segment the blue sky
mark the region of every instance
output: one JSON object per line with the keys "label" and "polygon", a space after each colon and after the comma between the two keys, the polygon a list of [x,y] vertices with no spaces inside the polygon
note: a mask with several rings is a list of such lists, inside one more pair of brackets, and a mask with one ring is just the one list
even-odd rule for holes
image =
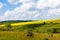
{"label": "blue sky", "polygon": [[44,20],[51,19],[60,18],[60,0],[0,0],[0,21],[9,20]]}

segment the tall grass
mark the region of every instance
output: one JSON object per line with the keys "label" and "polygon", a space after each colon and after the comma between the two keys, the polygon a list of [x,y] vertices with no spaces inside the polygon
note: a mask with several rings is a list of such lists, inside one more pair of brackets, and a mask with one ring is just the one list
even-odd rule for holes
{"label": "tall grass", "polygon": [[18,32],[14,31],[15,32],[10,31],[6,31],[2,32],[1,30],[0,35],[0,40],[45,40],[45,38],[48,38],[50,40],[60,40],[60,35],[59,37],[60,34],[53,34],[53,37],[49,37],[50,34],[44,33],[38,33],[34,32],[34,36],[32,37],[25,36],[28,34],[25,32],[21,32],[23,31]]}

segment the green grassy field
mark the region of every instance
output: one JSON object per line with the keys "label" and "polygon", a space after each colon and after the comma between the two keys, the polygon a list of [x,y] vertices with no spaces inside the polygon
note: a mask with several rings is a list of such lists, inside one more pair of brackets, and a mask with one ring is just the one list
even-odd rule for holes
{"label": "green grassy field", "polygon": [[42,33],[38,33],[34,32],[34,36],[32,37],[25,36],[27,35],[26,32],[20,32],[22,31],[18,32],[14,31],[15,32],[9,31],[3,31],[5,32],[0,32],[0,40],[47,40],[45,39],[52,40],[60,40],[60,34],[53,34],[53,37],[48,36],[52,34]]}
{"label": "green grassy field", "polygon": [[[0,27],[0,40],[60,40],[60,19],[56,20],[39,20],[27,22],[21,22],[13,23],[9,23],[1,24]],[[28,30],[32,30],[32,31],[34,35],[35,36],[31,37],[27,36]],[[53,37],[49,36],[52,35],[53,35]]]}

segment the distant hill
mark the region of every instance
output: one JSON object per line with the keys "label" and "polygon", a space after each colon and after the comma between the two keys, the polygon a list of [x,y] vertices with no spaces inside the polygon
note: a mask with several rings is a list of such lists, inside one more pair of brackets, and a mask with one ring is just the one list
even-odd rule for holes
{"label": "distant hill", "polygon": [[[11,23],[11,28],[15,30],[27,30],[32,29],[34,31],[42,32],[43,34],[43,32],[47,33],[51,31],[52,33],[54,28],[55,29],[59,32],[60,32],[60,19],[55,19],[53,20],[16,20],[4,21],[0,22],[2,25],[0,25],[0,27],[8,29],[6,27],[6,25],[8,25],[8,23]],[[10,26],[8,26],[8,27],[9,27]]]}
{"label": "distant hill", "polygon": [[0,24],[10,23],[14,23],[23,22],[31,22],[33,20],[10,20],[6,21],[0,21]]}
{"label": "distant hill", "polygon": [[[0,25],[0,40],[9,40],[10,39],[10,40],[60,40],[60,19],[53,19],[53,20],[9,20],[9,21],[2,21],[2,22],[0,22],[2,25]],[[33,36],[31,37],[26,35],[29,33],[30,34],[32,32],[33,33]],[[11,24],[8,24],[8,23],[11,23]],[[6,23],[7,23],[7,24]]]}

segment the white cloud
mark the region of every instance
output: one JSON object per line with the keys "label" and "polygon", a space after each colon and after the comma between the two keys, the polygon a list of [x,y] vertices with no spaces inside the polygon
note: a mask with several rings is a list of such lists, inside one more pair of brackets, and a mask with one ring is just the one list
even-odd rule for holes
{"label": "white cloud", "polygon": [[21,3],[26,4],[24,3],[29,3],[34,2],[32,3],[39,1],[37,0],[9,0],[7,1],[11,4],[13,4],[18,5],[16,4]]}
{"label": "white cloud", "polygon": [[40,16],[37,12],[34,16],[35,17],[39,17]]}
{"label": "white cloud", "polygon": [[0,16],[0,22],[2,19],[2,21],[11,19],[12,17],[11,18],[12,12],[8,10],[4,13],[5,14]]}
{"label": "white cloud", "polygon": [[13,11],[8,10],[4,13],[5,14],[0,16],[0,21],[3,20],[1,21],[8,20],[18,20],[22,18],[25,18],[26,16],[26,14],[22,13],[21,13],[17,10],[11,10]]}
{"label": "white cloud", "polygon": [[3,16],[0,16],[0,21],[4,21],[5,20]]}
{"label": "white cloud", "polygon": [[[59,9],[56,8],[57,6],[60,5],[60,0],[38,0],[38,2],[37,3],[32,2],[32,0],[8,0],[9,3],[14,4],[16,5],[21,2],[21,3],[24,3],[20,7],[17,7],[14,10],[8,10],[5,12],[5,14],[0,17],[0,19],[2,19],[2,20],[5,19],[6,20],[7,19],[7,20],[10,20],[10,19],[16,20],[16,19],[22,19],[22,18],[24,19],[24,18],[27,18],[32,16],[34,20],[35,17],[37,18],[37,17],[43,18],[43,17],[48,16],[48,17],[52,15],[60,15],[60,8]],[[37,10],[34,10],[34,11],[29,11],[29,10],[31,7],[34,7],[42,10],[44,10],[44,11],[42,11],[43,15],[42,15],[43,17],[40,17],[40,15],[39,12]],[[44,10],[45,9],[45,7],[55,8],[54,9],[47,10],[48,13],[47,13],[47,15],[43,16],[44,15],[44,11],[46,11],[46,10]],[[27,15],[28,14],[28,15]],[[33,15],[33,16],[32,15]]]}
{"label": "white cloud", "polygon": [[31,2],[31,0],[19,0],[19,2],[26,3]]}
{"label": "white cloud", "polygon": [[21,17],[25,17],[26,15],[25,14],[21,14]]}
{"label": "white cloud", "polygon": [[60,7],[59,9],[55,8],[56,9],[52,9],[48,11],[48,14],[51,15],[60,15]]}
{"label": "white cloud", "polygon": [[36,11],[28,11],[26,12],[30,15],[34,14],[38,14],[38,12]]}
{"label": "white cloud", "polygon": [[39,0],[37,4],[37,8],[41,8],[40,9],[47,7],[52,7],[53,8],[59,5],[60,5],[60,0]]}
{"label": "white cloud", "polygon": [[11,4],[17,5],[19,2],[19,0],[9,0],[7,1]]}
{"label": "white cloud", "polygon": [[[50,7],[55,7],[59,5],[60,5],[60,0],[38,0],[38,2],[34,4],[37,8],[41,8]],[[34,0],[33,1],[31,0],[8,0],[9,3],[13,4],[24,3],[22,4],[34,3]]]}
{"label": "white cloud", "polygon": [[0,10],[3,6],[3,3],[0,2]]}

